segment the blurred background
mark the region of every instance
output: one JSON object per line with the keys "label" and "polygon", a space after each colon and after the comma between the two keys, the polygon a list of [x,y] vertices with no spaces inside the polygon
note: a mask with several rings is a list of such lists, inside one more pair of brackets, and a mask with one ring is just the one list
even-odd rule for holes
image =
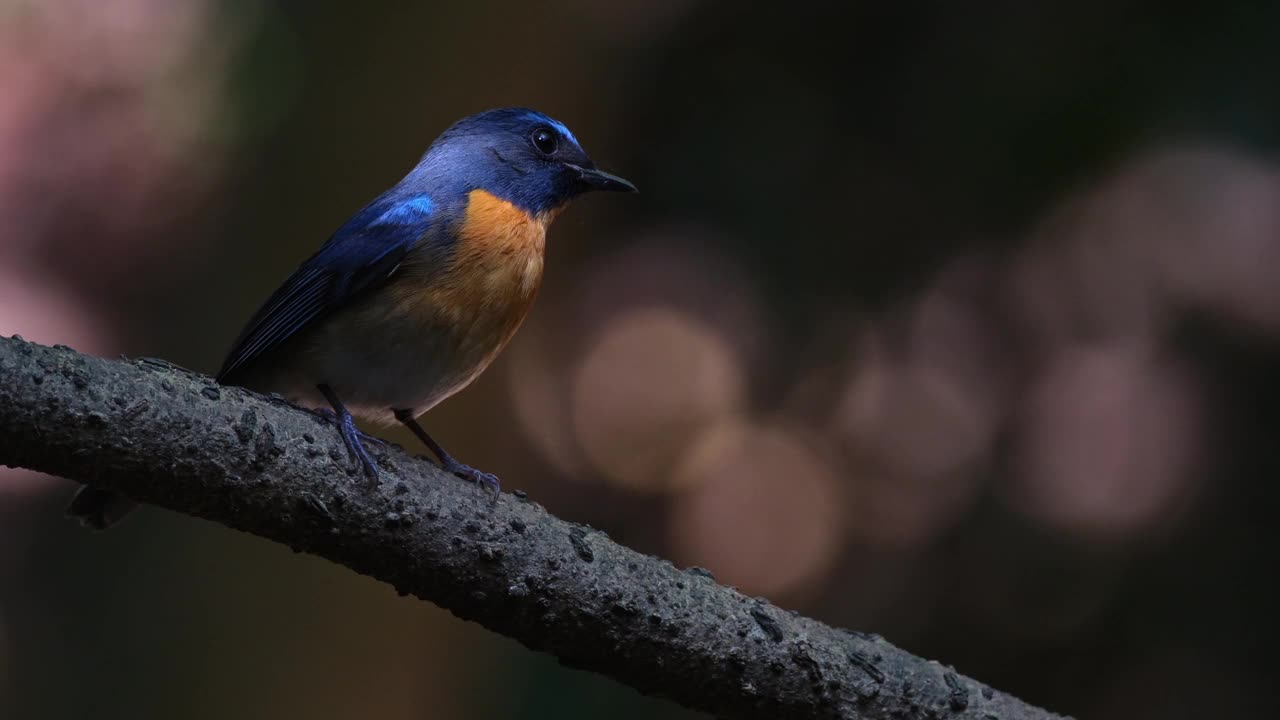
{"label": "blurred background", "polygon": [[[592,524],[633,548],[713,570],[719,580],[830,623],[870,632],[1043,706],[1088,718],[1254,718],[1276,708],[1277,593],[1265,578],[1274,570],[1280,418],[1280,92],[1280,4],[1225,0],[1195,11],[1158,3],[741,3],[734,1],[388,4],[193,0],[0,0],[0,332],[104,355],[158,356],[210,373],[255,307],[350,214],[406,172],[437,133],[461,116],[497,105],[531,105],[566,121],[602,165],[637,182],[641,196],[586,198],[552,229],[543,296],[507,353],[469,390],[426,416],[425,425],[463,460],[493,471],[564,518]],[[334,565],[190,518],[150,508],[113,532],[93,536],[61,518],[71,482],[0,468],[0,716],[7,718],[681,718],[695,715],[552,660]]]}

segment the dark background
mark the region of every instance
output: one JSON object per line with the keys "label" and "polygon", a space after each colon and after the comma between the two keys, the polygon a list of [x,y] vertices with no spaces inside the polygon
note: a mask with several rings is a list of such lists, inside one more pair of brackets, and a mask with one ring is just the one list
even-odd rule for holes
{"label": "dark background", "polygon": [[[0,331],[101,354],[156,355],[210,373],[254,307],[351,213],[406,172],[433,137],[460,116],[498,105],[532,105],[566,122],[603,166],[637,182],[642,195],[590,197],[556,221],[540,303],[506,355],[470,389],[424,418],[446,447],[566,517],[827,622],[874,633],[1040,705],[1088,718],[1260,717],[1275,709],[1276,594],[1265,578],[1274,572],[1280,332],[1279,3],[1216,2],[1197,10],[1165,3],[748,3],[693,0],[647,3],[393,3],[50,0],[0,7]],[[113,532],[94,536],[60,519],[70,482],[0,469],[0,716],[7,718],[675,718],[685,712],[555,661],[326,562],[186,517],[150,508]]]}

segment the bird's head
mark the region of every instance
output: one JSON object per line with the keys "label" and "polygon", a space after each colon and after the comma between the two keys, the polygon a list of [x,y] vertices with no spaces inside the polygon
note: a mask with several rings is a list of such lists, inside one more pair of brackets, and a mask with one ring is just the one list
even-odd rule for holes
{"label": "bird's head", "polygon": [[504,108],[484,112],[464,118],[449,128],[434,142],[410,176],[425,184],[446,187],[456,193],[465,193],[475,189],[485,190],[536,216],[560,208],[577,196],[592,191],[636,192],[635,186],[628,181],[599,169],[583,149],[571,131],[563,124],[539,112],[525,108]]}

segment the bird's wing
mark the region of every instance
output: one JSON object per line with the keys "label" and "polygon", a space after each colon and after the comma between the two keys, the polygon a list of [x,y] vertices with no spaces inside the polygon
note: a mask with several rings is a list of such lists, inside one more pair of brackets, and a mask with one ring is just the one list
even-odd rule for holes
{"label": "bird's wing", "polygon": [[235,343],[217,377],[223,383],[264,353],[277,346],[326,314],[342,306],[359,294],[378,286],[391,277],[409,250],[427,231],[433,216],[433,204],[426,195],[393,198],[379,198],[349,220],[270,297],[251,319]]}

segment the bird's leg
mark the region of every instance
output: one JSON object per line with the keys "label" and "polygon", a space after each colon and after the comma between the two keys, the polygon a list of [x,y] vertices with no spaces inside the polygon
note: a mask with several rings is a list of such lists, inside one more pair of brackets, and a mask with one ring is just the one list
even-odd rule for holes
{"label": "bird's leg", "polygon": [[437,456],[443,470],[466,480],[472,481],[493,491],[495,499],[501,494],[499,479],[495,475],[481,471],[459,462],[448,453],[435,441],[428,434],[416,420],[412,412],[406,409],[393,409],[394,417],[404,425]]}
{"label": "bird's leg", "polygon": [[320,384],[316,387],[331,405],[340,434],[351,456],[362,468],[367,478],[372,482],[376,482],[378,478],[378,471],[376,465],[361,443],[361,433],[356,427],[352,416],[342,403],[334,391],[327,384]]}
{"label": "bird's leg", "polygon": [[[326,421],[336,424],[340,424],[338,416],[331,408],[303,408]],[[388,441],[382,439],[364,432],[356,428],[355,432],[362,441],[382,447],[388,446]]]}

